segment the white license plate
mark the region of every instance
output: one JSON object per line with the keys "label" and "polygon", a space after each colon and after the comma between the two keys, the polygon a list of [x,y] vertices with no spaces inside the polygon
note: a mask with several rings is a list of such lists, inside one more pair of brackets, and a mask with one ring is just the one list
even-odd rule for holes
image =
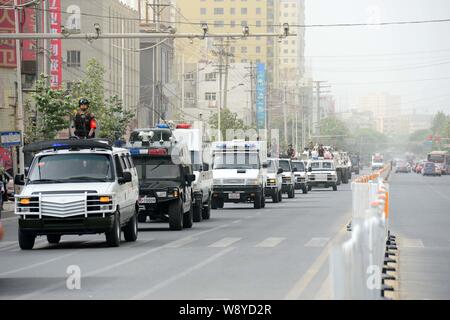
{"label": "white license plate", "polygon": [[327,180],[327,175],[325,174],[326,175],[321,174],[323,175],[318,175],[316,176],[316,180]]}
{"label": "white license plate", "polygon": [[238,193],[230,193],[229,195],[228,193],[228,198],[231,199],[240,199],[240,194]]}
{"label": "white license plate", "polygon": [[139,200],[139,203],[148,204],[152,204],[156,203],[156,198],[154,197],[144,197]]}

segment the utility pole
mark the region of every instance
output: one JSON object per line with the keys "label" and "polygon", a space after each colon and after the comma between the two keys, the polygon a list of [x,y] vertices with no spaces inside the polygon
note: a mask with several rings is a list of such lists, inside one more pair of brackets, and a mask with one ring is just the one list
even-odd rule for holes
{"label": "utility pole", "polygon": [[[121,51],[121,96],[123,105],[128,109],[127,105],[129,104],[125,103],[125,40],[126,39],[122,38],[121,43],[122,48]],[[122,19],[121,29],[123,34],[125,32],[124,27],[124,21]]]}
{"label": "utility pole", "polygon": [[[23,137],[24,133],[24,119],[23,104],[22,81],[21,58],[21,44],[19,39],[15,39],[16,55],[16,64],[17,86],[17,100],[16,121],[16,125],[18,129],[21,133],[21,145],[19,148],[19,173],[22,174],[24,173],[24,158],[23,149],[24,141]],[[15,33],[20,33],[19,22],[19,13],[18,0],[14,0],[14,7],[15,29]]]}
{"label": "utility pole", "polygon": [[250,62],[250,67],[246,67],[244,68],[249,70],[250,82],[250,99],[251,119],[251,123],[256,125],[256,110],[255,105],[256,107],[255,98],[255,92],[256,94],[255,85],[255,78],[256,80],[255,70],[256,66],[254,64],[252,59]]}
{"label": "utility pole", "polygon": [[[43,65],[43,71],[46,76],[48,75],[48,59],[47,55],[48,55],[47,51],[48,47],[48,40],[44,38],[43,43],[43,54],[44,58]],[[43,12],[42,10],[43,20],[43,32],[46,33],[48,32],[47,12],[48,8],[48,2],[47,0],[43,0],[42,3]]]}
{"label": "utility pole", "polygon": [[284,142],[287,147],[288,142],[287,135],[288,134],[287,131],[287,87],[285,84],[284,91],[284,96],[283,111],[284,129]]}
{"label": "utility pole", "polygon": [[184,98],[185,92],[184,75],[185,72],[184,67],[184,53],[182,53],[181,58],[181,110],[184,111],[184,104],[185,96]]}
{"label": "utility pole", "polygon": [[316,109],[313,113],[313,117],[314,119],[314,112],[316,115],[316,118],[314,122],[315,135],[320,136],[321,132],[320,128],[321,114],[322,113],[321,106],[321,94],[324,93],[321,88],[330,88],[330,86],[323,86],[322,83],[326,83],[328,81],[314,81],[316,89]]}
{"label": "utility pole", "polygon": [[230,41],[227,37],[225,45],[226,50],[223,52],[225,56],[225,72],[224,95],[223,104],[224,108],[227,108],[228,88],[228,82],[229,64],[229,60],[230,54],[228,51],[230,43]]}

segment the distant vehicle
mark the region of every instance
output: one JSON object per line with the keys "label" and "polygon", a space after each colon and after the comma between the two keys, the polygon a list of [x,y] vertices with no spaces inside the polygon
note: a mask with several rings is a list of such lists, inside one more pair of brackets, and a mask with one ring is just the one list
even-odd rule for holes
{"label": "distant vehicle", "polygon": [[308,171],[309,181],[308,190],[311,191],[312,187],[333,188],[334,191],[337,191],[337,174],[335,164],[335,162],[331,160],[310,160],[308,163]]}
{"label": "distant vehicle", "polygon": [[351,169],[355,174],[359,174],[359,172],[361,168],[360,156],[356,154],[352,154],[350,157],[351,165],[352,165]]}
{"label": "distant vehicle", "polygon": [[18,232],[20,249],[28,250],[33,248],[36,236],[46,235],[49,243],[54,244],[59,243],[62,235],[73,235],[105,233],[108,246],[115,247],[120,246],[122,230],[126,241],[136,241],[138,232],[137,225],[138,203],[138,177],[128,149],[114,148],[103,142],[92,140],[56,140],[30,144],[24,147],[24,151],[31,150],[42,150],[35,155],[26,178],[23,174],[15,176],[15,184],[25,186],[20,194],[15,196],[15,213],[19,218],[19,228]]}
{"label": "distant vehicle", "polygon": [[282,201],[282,177],[283,169],[279,165],[279,159],[272,158],[267,160],[267,177],[265,191],[265,197],[271,197],[273,202],[277,203]]}
{"label": "distant vehicle", "polygon": [[446,151],[431,151],[427,156],[427,161],[435,163],[440,165],[442,170],[442,174],[450,174],[450,152]]}
{"label": "distant vehicle", "polygon": [[294,160],[293,159],[292,164],[294,170],[295,184],[295,189],[301,189],[305,195],[308,191],[308,183],[309,181],[307,173],[307,165],[304,161],[300,160]]}
{"label": "distant vehicle", "polygon": [[422,171],[423,176],[433,175],[434,176],[441,176],[441,171],[440,169],[435,163],[431,162],[426,162]]}
{"label": "distant vehicle", "polygon": [[414,172],[419,174],[423,172],[422,171],[424,164],[427,161],[420,161],[418,162],[417,162],[414,168]]}
{"label": "distant vehicle", "polygon": [[372,170],[378,170],[383,168],[384,166],[384,159],[382,154],[377,153],[372,156],[372,165],[371,163]]}
{"label": "distant vehicle", "polygon": [[395,167],[395,172],[398,173],[398,172],[409,173],[411,172],[411,168],[410,164],[406,161],[397,161]]}
{"label": "distant vehicle", "polygon": [[294,176],[293,167],[290,159],[279,159],[280,168],[284,169],[283,170],[282,177],[282,193],[286,193],[288,194],[288,198],[294,198],[295,196]]}

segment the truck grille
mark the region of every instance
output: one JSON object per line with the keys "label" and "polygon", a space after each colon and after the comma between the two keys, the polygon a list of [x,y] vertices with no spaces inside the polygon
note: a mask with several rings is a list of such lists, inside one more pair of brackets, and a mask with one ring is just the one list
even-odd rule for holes
{"label": "truck grille", "polygon": [[245,180],[243,179],[223,179],[223,184],[226,185],[245,185]]}
{"label": "truck grille", "polygon": [[75,201],[66,203],[60,203],[48,201],[41,201],[41,212],[43,215],[64,216],[68,215],[85,214],[85,202],[86,201],[82,200]]}

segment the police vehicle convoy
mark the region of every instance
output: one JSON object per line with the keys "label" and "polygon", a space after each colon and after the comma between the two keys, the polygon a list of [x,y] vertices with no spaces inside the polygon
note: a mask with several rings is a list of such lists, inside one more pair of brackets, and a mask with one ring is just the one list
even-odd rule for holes
{"label": "police vehicle convoy", "polygon": [[170,230],[179,230],[192,227],[193,222],[194,198],[192,184],[195,180],[190,159],[190,154],[186,144],[177,141],[168,125],[162,124],[155,128],[137,129],[132,132],[127,147],[130,151],[132,159],[136,167],[139,179],[139,222],[146,222],[148,216],[152,220],[161,220],[168,221]]}
{"label": "police vehicle convoy", "polygon": [[294,185],[295,189],[301,189],[303,194],[307,194],[308,190],[308,186],[309,178],[307,174],[307,170],[305,161],[301,160],[292,160],[292,164],[294,171]]}
{"label": "police vehicle convoy", "polygon": [[265,208],[265,192],[267,160],[267,150],[265,141],[254,141],[232,140],[234,141],[215,142],[212,146],[213,168],[213,182],[212,209],[223,208],[225,202],[238,203],[253,203],[255,209]]}
{"label": "police vehicle convoy", "polygon": [[30,144],[24,147],[24,152],[35,152],[27,177],[18,174],[15,178],[15,184],[24,186],[21,193],[15,196],[15,213],[19,218],[18,222],[19,226],[18,235],[20,248],[25,250],[33,248],[37,236],[46,236],[49,243],[54,244],[59,243],[62,235],[75,235],[105,233],[107,244],[112,247],[120,245],[122,230],[126,241],[136,241],[138,234],[137,222],[138,206],[138,179],[136,170],[128,150],[120,148],[113,148],[108,143],[96,140],[56,140]]}
{"label": "police vehicle convoy", "polygon": [[279,165],[279,159],[275,158],[269,158],[267,161],[267,174],[265,190],[265,197],[271,197],[273,203],[277,203],[282,201],[282,177],[283,169]]}
{"label": "police vehicle convoy", "polygon": [[279,159],[279,164],[281,169],[282,168],[283,169],[282,176],[282,194],[287,193],[289,199],[290,198],[294,198],[295,196],[294,174],[294,169],[291,164],[291,160],[289,159]]}
{"label": "police vehicle convoy", "polygon": [[334,160],[316,159],[311,159],[308,163],[308,175],[309,181],[308,186],[308,190],[311,191],[313,187],[324,188],[333,188],[334,191],[337,191],[337,173]]}
{"label": "police vehicle convoy", "polygon": [[213,182],[212,171],[210,167],[210,160],[209,147],[207,143],[203,141],[204,132],[199,128],[192,128],[192,125],[183,123],[177,125],[173,132],[174,136],[178,142],[187,144],[188,150],[190,154],[190,159],[192,164],[195,177],[192,186],[194,197],[194,201],[193,218],[194,222],[199,222],[203,219],[209,219],[211,210],[212,182]]}

